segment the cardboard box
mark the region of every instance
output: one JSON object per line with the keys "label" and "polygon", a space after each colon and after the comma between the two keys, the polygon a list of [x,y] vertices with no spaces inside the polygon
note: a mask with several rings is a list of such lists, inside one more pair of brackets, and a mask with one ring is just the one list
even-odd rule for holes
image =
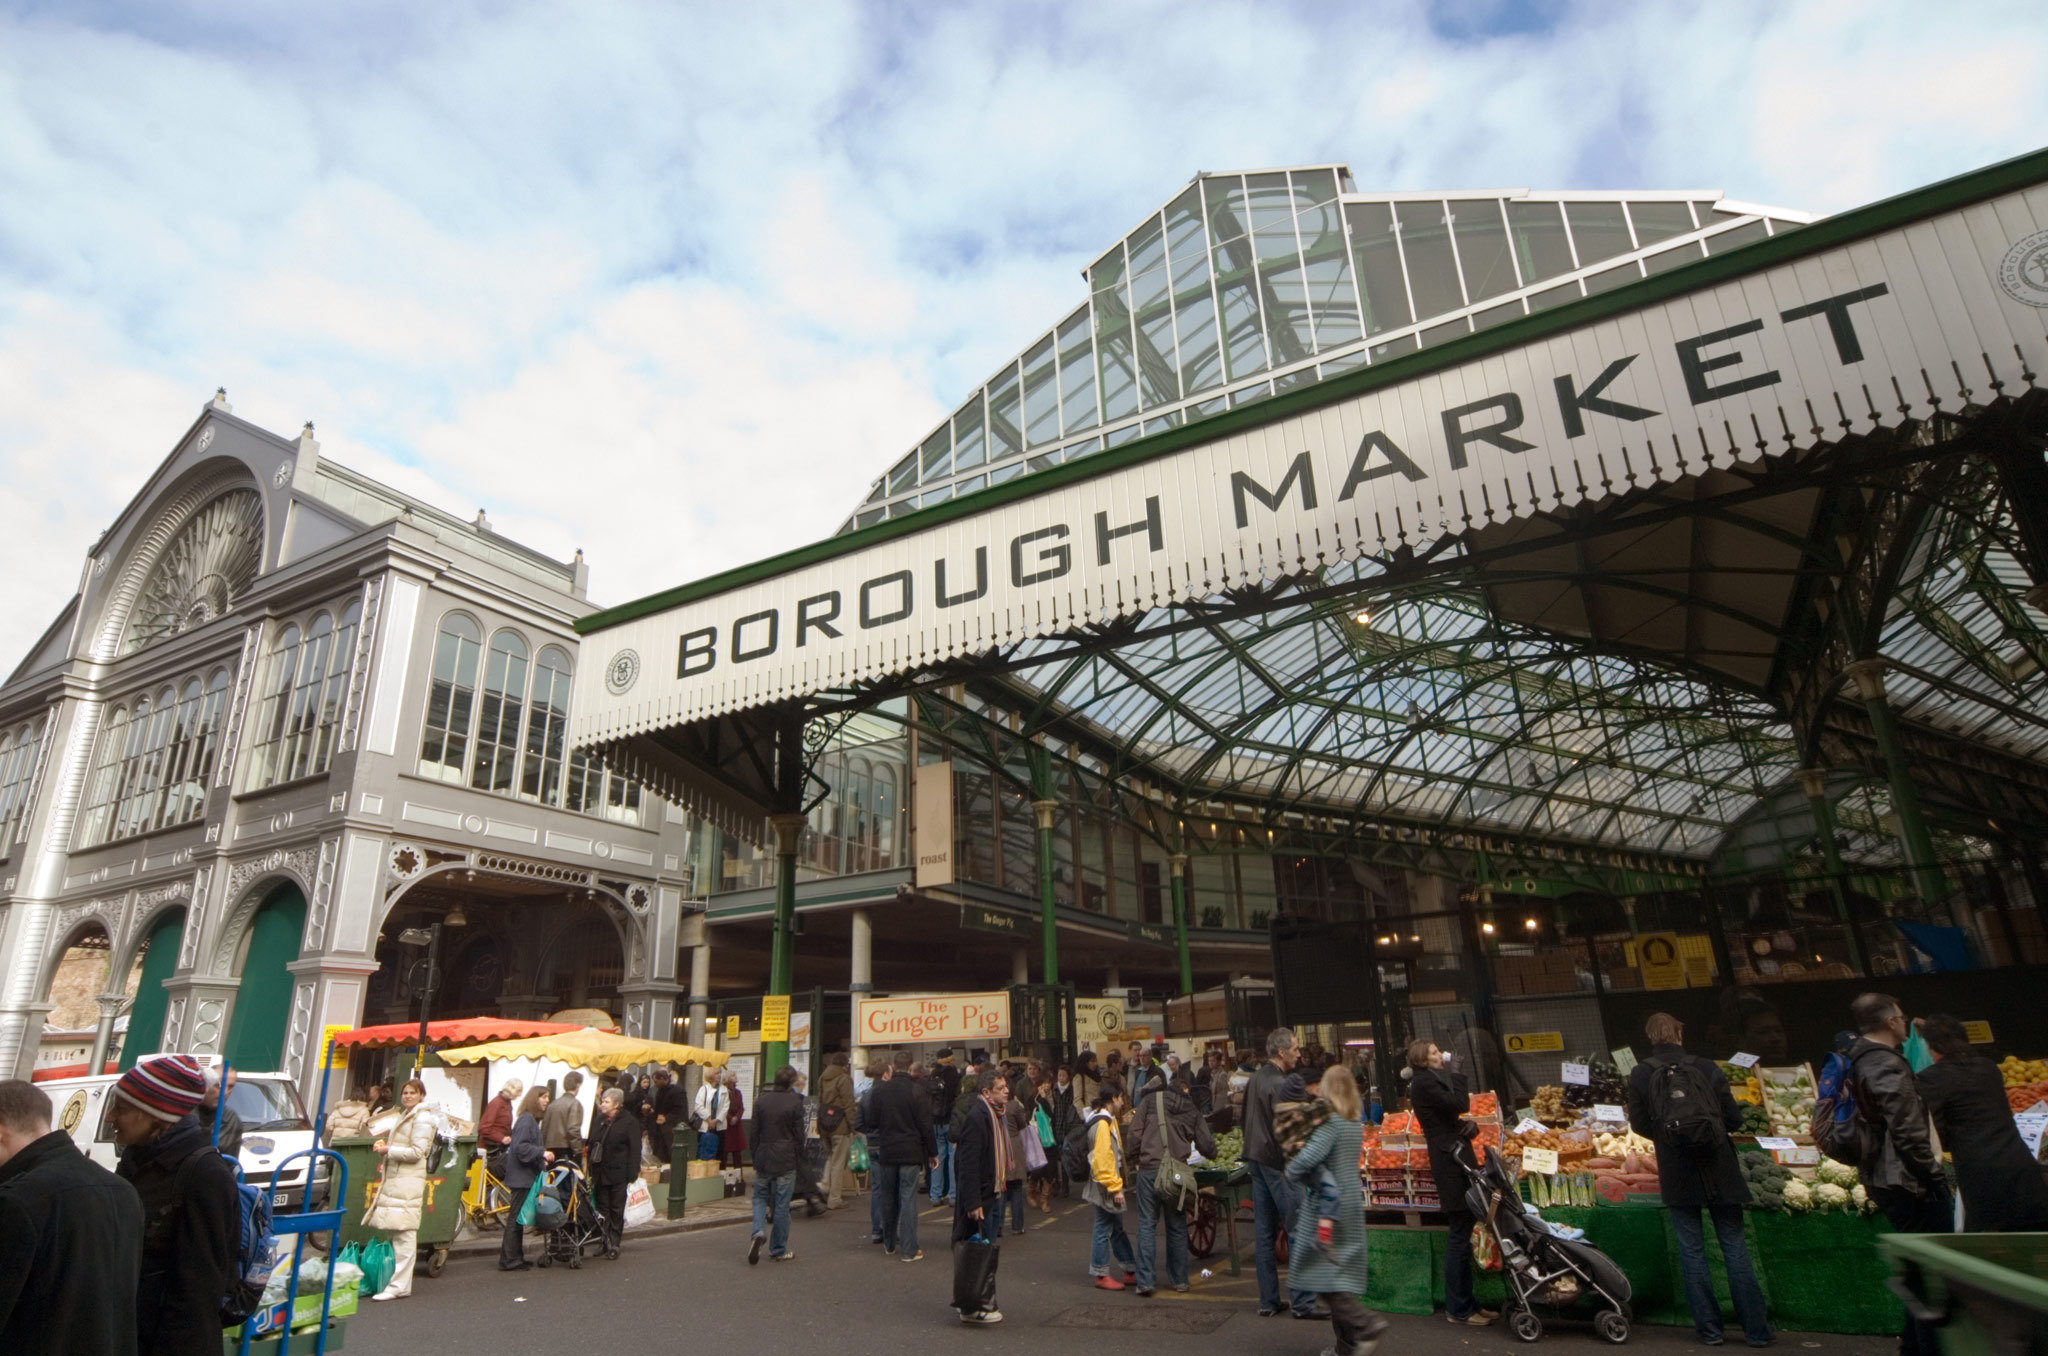
{"label": "cardboard box", "polygon": [[687,1167],[687,1178],[692,1181],[720,1177],[720,1167],[716,1162],[705,1160],[691,1160]]}

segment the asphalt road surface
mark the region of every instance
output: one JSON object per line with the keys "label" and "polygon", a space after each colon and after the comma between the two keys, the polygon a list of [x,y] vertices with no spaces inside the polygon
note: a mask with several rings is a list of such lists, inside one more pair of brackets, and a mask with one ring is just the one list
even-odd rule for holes
{"label": "asphalt road surface", "polygon": [[[791,1261],[746,1264],[747,1227],[721,1227],[634,1241],[629,1235],[621,1260],[587,1259],[581,1268],[499,1273],[492,1257],[455,1257],[439,1279],[418,1278],[411,1298],[383,1304],[364,1303],[346,1332],[349,1356],[400,1356],[527,1350],[684,1352],[819,1351],[838,1356],[901,1356],[906,1352],[1068,1348],[1097,1334],[1124,1356],[1233,1356],[1246,1352],[1314,1356],[1332,1343],[1330,1325],[1256,1316],[1256,1287],[1247,1250],[1241,1277],[1229,1277],[1221,1253],[1208,1260],[1216,1274],[1204,1279],[1198,1258],[1187,1295],[1163,1289],[1156,1298],[1094,1290],[1086,1275],[1090,1215],[1077,1198],[1054,1202],[1053,1215],[1033,1214],[1027,1235],[1003,1239],[998,1288],[1002,1325],[965,1328],[951,1308],[950,1207],[926,1211],[919,1222],[926,1259],[906,1265],[869,1242],[864,1194],[840,1212],[793,1220]],[[1383,1352],[1475,1356],[1529,1351],[1503,1330],[1454,1327],[1438,1316],[1393,1316]],[[1792,1356],[1890,1356],[1897,1339],[1781,1334],[1777,1350]],[[1637,1326],[1629,1348],[1665,1352],[1698,1348],[1690,1328]],[[1605,1351],[1588,1326],[1556,1324],[1538,1347]]]}

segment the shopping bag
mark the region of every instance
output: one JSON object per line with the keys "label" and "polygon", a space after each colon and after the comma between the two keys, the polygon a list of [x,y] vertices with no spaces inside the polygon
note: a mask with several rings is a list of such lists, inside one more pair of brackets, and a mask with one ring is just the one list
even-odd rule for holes
{"label": "shopping bag", "polygon": [[624,1209],[624,1225],[629,1228],[651,1223],[656,1216],[648,1188],[644,1181],[636,1180],[630,1185]]}
{"label": "shopping bag", "polygon": [[1034,1109],[1034,1120],[1041,1149],[1049,1149],[1055,1144],[1055,1138],[1047,1111],[1042,1105]]}
{"label": "shopping bag", "polygon": [[864,1135],[855,1134],[849,1143],[848,1168],[852,1173],[867,1173],[870,1169],[869,1149]]}
{"label": "shopping bag", "polygon": [[1018,1134],[1017,1140],[1021,1149],[1024,1166],[1028,1172],[1035,1172],[1044,1168],[1047,1163],[1045,1151],[1036,1134],[1027,1130]]}
{"label": "shopping bag", "polygon": [[999,1243],[978,1234],[972,1237],[954,1242],[954,1290],[952,1304],[962,1314],[978,1313],[995,1308],[995,1279],[999,1255]]}
{"label": "shopping bag", "polygon": [[388,1286],[395,1271],[395,1258],[391,1242],[387,1238],[380,1236],[367,1242],[363,1247],[359,1264],[363,1274],[362,1287],[373,1294],[379,1293]]}
{"label": "shopping bag", "polygon": [[719,1156],[720,1144],[719,1135],[714,1132],[706,1131],[699,1133],[697,1141],[696,1158],[700,1160],[716,1160]]}
{"label": "shopping bag", "polygon": [[515,1222],[522,1227],[530,1227],[535,1224],[541,1198],[546,1194],[544,1187],[544,1179],[538,1177],[530,1187],[516,1215]]}
{"label": "shopping bag", "polygon": [[346,1264],[354,1266],[360,1271],[361,1259],[361,1244],[356,1241],[352,1241],[343,1247],[337,1257],[337,1264]]}
{"label": "shopping bag", "polygon": [[1497,1272],[1502,1269],[1502,1258],[1493,1234],[1484,1224],[1475,1223],[1472,1229],[1471,1242],[1471,1253],[1474,1265],[1482,1271]]}

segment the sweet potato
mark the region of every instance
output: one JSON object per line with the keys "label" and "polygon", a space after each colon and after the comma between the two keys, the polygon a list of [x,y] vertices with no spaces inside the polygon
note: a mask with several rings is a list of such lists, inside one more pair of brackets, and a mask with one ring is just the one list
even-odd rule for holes
{"label": "sweet potato", "polygon": [[1588,1170],[1596,1172],[1618,1169],[1621,1165],[1618,1161],[1610,1157],[1596,1156],[1587,1160],[1583,1166]]}
{"label": "sweet potato", "polygon": [[1596,1178],[1595,1188],[1597,1194],[1601,1199],[1617,1204],[1624,1202],[1629,1188],[1618,1176],[1604,1175]]}

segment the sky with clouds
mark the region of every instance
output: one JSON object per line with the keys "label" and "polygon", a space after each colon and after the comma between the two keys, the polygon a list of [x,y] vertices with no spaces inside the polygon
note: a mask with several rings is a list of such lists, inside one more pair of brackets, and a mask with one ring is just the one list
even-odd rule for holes
{"label": "sky with clouds", "polygon": [[1198,172],[1342,160],[1361,188],[1716,188],[1749,200],[1830,213],[2032,149],[2048,138],[2042,5],[1469,3],[671,4],[136,2],[0,3],[0,578],[0,655],[21,656],[74,590],[86,549],[221,384],[241,415],[286,435],[315,420],[324,454],[559,557],[586,549],[595,601],[616,602],[830,534],[878,475],[991,370],[1083,299],[1079,269]]}

